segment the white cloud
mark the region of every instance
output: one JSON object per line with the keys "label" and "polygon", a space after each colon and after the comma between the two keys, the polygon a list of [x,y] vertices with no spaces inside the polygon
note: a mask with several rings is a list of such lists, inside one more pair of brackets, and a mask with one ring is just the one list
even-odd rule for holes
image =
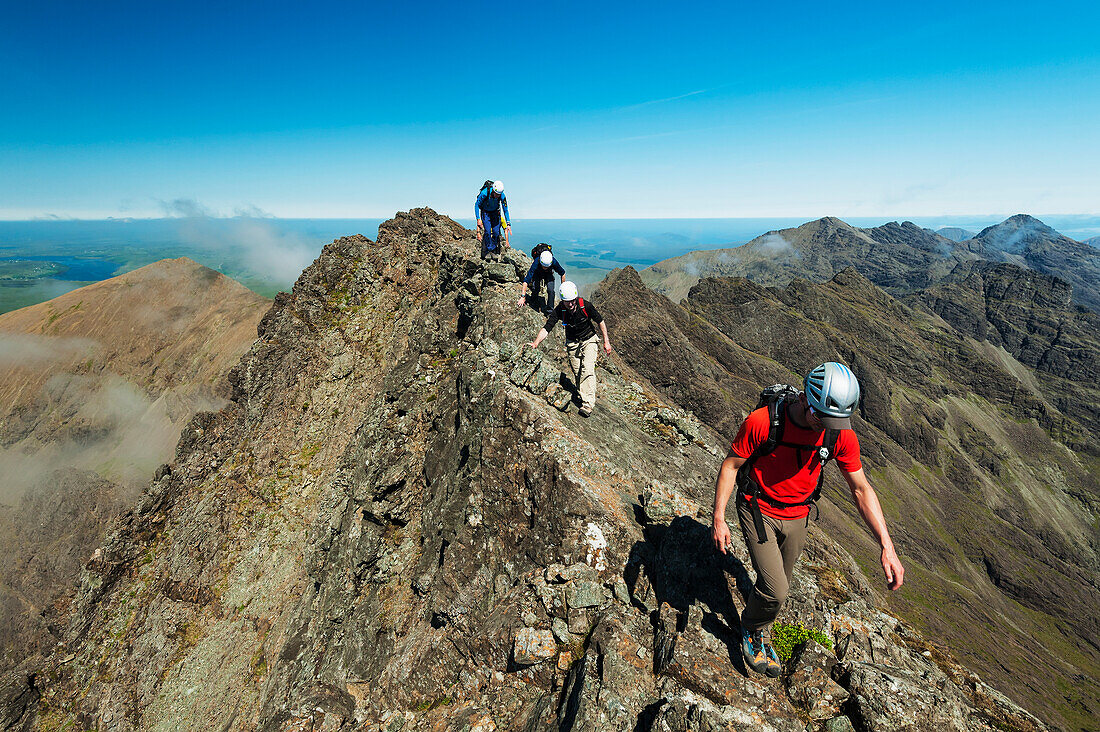
{"label": "white cloud", "polygon": [[318,255],[321,246],[297,233],[279,228],[272,214],[252,205],[235,209],[233,217],[222,217],[219,213],[192,199],[176,199],[171,202],[161,200],[160,204],[167,217],[181,219],[179,233],[183,243],[227,253],[240,261],[250,272],[263,278],[280,282],[293,282]]}
{"label": "white cloud", "polygon": [[8,368],[31,365],[52,361],[67,360],[90,352],[96,348],[96,342],[89,339],[79,338],[63,338],[31,334],[9,333],[0,333],[0,368]]}
{"label": "white cloud", "polygon": [[769,253],[776,254],[793,251],[793,247],[784,237],[777,233],[772,233],[764,236],[756,243],[755,247],[763,253]]}

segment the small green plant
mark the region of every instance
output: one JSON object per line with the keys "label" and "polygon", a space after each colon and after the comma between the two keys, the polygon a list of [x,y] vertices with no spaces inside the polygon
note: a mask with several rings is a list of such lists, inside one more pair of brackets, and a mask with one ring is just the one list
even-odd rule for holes
{"label": "small green plant", "polygon": [[448,706],[454,702],[450,697],[443,697],[441,698],[422,702],[412,707],[413,711],[422,712],[427,712],[442,706]]}
{"label": "small green plant", "polygon": [[801,643],[813,639],[830,650],[834,647],[831,639],[821,631],[816,629],[809,629],[799,624],[791,624],[776,622],[772,624],[772,645],[783,663],[787,663],[790,659],[794,648]]}

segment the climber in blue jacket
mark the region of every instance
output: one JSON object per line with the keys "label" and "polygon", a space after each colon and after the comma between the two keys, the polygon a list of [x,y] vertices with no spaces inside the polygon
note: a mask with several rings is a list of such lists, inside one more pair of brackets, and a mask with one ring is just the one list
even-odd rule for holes
{"label": "climber in blue jacket", "polygon": [[502,250],[502,221],[501,214],[503,210],[503,223],[504,229],[510,228],[510,221],[503,183],[499,180],[491,183],[487,181],[478,194],[475,205],[475,218],[477,222],[477,233],[482,242],[482,250],[481,255],[483,259],[499,258]]}
{"label": "climber in blue jacket", "polygon": [[[521,306],[530,304],[548,317],[556,304],[556,297],[554,277],[556,271],[564,284],[565,269],[556,259],[551,252],[549,245],[545,243],[539,243],[532,252],[534,259],[522,284],[522,293],[516,305]],[[546,298],[539,298],[539,292],[544,283],[546,291]],[[531,296],[528,300],[528,286],[531,286]]]}

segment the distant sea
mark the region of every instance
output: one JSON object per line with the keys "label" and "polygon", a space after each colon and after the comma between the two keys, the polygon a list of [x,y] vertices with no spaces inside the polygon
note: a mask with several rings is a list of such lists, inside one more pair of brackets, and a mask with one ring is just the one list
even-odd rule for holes
{"label": "distant sea", "polygon": [[[324,245],[341,236],[359,233],[375,240],[381,219],[198,218],[78,220],[0,221],[0,263],[21,261],[53,262],[49,276],[0,280],[0,313],[48,300],[78,287],[135,269],[161,259],[185,256],[225,274],[266,296],[290,288],[303,268],[313,261]],[[601,280],[612,268],[632,266],[639,270],[659,261],[692,251],[737,246],[771,230],[798,226],[811,218],[743,218],[733,219],[514,220],[511,243],[526,252],[540,241],[549,242],[571,278],[583,287]],[[1100,216],[1039,216],[1047,224],[1078,241],[1100,235]],[[934,229],[951,226],[976,232],[1008,216],[910,217],[915,224]],[[853,226],[874,227],[898,218],[845,218]],[[473,220],[457,220],[472,229]]]}

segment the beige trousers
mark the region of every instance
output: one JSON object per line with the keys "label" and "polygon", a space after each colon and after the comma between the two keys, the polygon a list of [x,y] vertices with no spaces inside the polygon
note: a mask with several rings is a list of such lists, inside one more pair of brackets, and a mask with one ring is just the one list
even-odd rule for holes
{"label": "beige trousers", "polygon": [[566,346],[574,379],[583,408],[592,409],[594,405],[597,380],[595,370],[600,339],[598,334],[594,334],[589,338],[582,341],[566,341]]}

